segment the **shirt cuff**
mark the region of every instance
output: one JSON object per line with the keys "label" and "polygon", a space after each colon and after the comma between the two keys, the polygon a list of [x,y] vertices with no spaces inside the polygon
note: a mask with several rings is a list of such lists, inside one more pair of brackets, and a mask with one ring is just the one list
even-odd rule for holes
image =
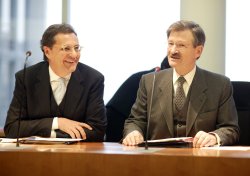
{"label": "shirt cuff", "polygon": [[49,137],[53,138],[56,138],[56,134],[55,130],[52,130],[51,132],[51,136]]}
{"label": "shirt cuff", "polygon": [[56,134],[55,130],[58,129],[58,117],[54,117],[53,119],[51,133],[50,137],[52,138],[56,138]]}
{"label": "shirt cuff", "polygon": [[58,129],[58,117],[54,117],[52,124],[52,130],[54,130]]}

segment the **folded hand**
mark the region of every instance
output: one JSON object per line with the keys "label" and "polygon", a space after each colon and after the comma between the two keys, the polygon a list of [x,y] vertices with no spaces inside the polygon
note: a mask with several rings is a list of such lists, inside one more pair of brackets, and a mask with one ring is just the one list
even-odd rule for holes
{"label": "folded hand", "polygon": [[67,133],[72,137],[70,138],[77,138],[81,139],[80,138],[85,140],[86,138],[86,134],[84,130],[84,128],[86,128],[90,130],[92,130],[92,127],[85,123],[75,121],[65,118],[58,118],[58,128],[63,131]]}

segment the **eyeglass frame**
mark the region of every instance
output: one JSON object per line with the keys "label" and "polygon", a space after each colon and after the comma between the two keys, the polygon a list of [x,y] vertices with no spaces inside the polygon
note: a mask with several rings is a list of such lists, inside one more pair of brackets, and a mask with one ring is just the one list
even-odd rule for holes
{"label": "eyeglass frame", "polygon": [[68,45],[63,45],[60,49],[61,51],[65,51],[64,52],[69,54],[73,52],[72,51],[73,49],[76,53],[80,53],[83,47],[79,45],[72,46]]}

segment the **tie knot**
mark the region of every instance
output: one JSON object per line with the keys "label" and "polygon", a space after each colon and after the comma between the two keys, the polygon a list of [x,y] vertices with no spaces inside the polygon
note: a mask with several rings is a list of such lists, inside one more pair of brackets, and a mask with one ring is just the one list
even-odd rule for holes
{"label": "tie knot", "polygon": [[57,79],[56,82],[57,84],[54,90],[53,91],[54,97],[58,105],[60,104],[63,99],[64,95],[66,91],[66,79],[61,77]]}
{"label": "tie knot", "polygon": [[185,79],[183,76],[181,76],[177,79],[179,80],[177,80],[179,85],[182,86],[186,80]]}
{"label": "tie knot", "polygon": [[57,79],[57,82],[61,83],[59,84],[64,84],[65,86],[66,80],[66,79],[62,77],[61,77]]}

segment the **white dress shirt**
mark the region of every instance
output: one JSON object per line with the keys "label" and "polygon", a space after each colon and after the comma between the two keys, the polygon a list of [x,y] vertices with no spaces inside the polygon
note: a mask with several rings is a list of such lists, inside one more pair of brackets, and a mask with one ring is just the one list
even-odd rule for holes
{"label": "white dress shirt", "polygon": [[[57,75],[55,73],[49,65],[49,70],[50,82],[52,90],[53,93],[54,91],[56,88],[56,87],[58,84],[56,83],[57,81],[60,77]],[[51,135],[50,137],[56,137],[56,135],[55,130],[58,129],[58,117],[54,117],[53,120],[52,124]],[[67,87],[69,80],[71,76],[71,74],[68,75],[64,77],[64,78],[66,82],[65,85],[66,83],[66,90],[67,88]]]}

